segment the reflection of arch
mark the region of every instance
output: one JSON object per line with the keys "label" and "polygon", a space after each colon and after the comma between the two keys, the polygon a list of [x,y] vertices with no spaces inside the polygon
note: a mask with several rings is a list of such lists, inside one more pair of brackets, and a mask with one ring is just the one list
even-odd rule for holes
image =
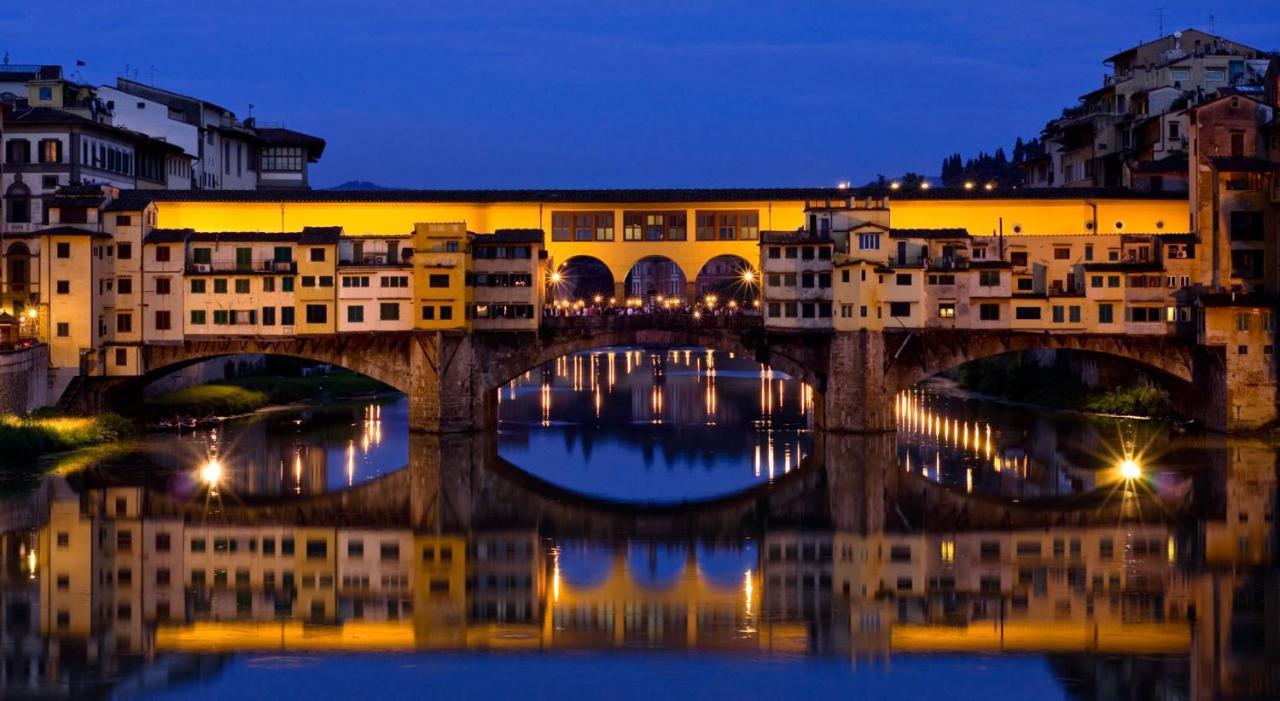
{"label": "reflection of arch", "polygon": [[592,256],[579,255],[570,257],[556,268],[548,290],[550,299],[560,301],[592,300],[597,295],[607,299],[615,296],[615,287],[613,274],[604,262]]}
{"label": "reflection of arch", "polygon": [[30,280],[30,264],[31,254],[26,244],[22,242],[15,242],[10,244],[5,253],[6,265],[5,273],[6,293],[27,293]]}
{"label": "reflection of arch", "polygon": [[19,181],[13,183],[5,193],[5,221],[11,223],[31,223],[31,191],[25,183]]}
{"label": "reflection of arch", "polygon": [[676,262],[669,258],[655,255],[642,258],[634,264],[626,275],[625,284],[625,293],[631,297],[647,298],[655,296],[675,297],[684,298],[688,292],[685,273]]}
{"label": "reflection of arch", "polygon": [[759,273],[751,263],[742,257],[731,254],[722,254],[712,258],[705,263],[696,276],[694,286],[696,297],[701,298],[711,293],[724,301],[735,300],[740,303],[753,301],[758,295],[760,280]]}

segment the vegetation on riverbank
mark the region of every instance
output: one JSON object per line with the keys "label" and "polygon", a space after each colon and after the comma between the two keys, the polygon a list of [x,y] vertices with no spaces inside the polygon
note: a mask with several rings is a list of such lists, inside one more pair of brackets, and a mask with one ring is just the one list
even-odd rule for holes
{"label": "vegetation on riverbank", "polygon": [[246,414],[265,407],[331,398],[359,396],[391,391],[386,385],[359,374],[346,371],[334,371],[328,374],[304,377],[254,376],[234,379],[183,389],[143,402],[141,415],[149,419],[171,418],[176,416],[197,418]]}
{"label": "vegetation on riverbank", "polygon": [[1049,408],[1168,419],[1176,414],[1167,390],[1148,384],[1137,383],[1109,390],[1091,388],[1082,382],[1077,372],[1071,369],[1061,354],[1052,365],[1042,365],[1023,355],[1007,355],[968,363],[951,372],[950,376],[966,389],[981,394]]}
{"label": "vegetation on riverbank", "polygon": [[111,413],[88,417],[67,416],[51,411],[42,411],[26,416],[0,415],[0,466],[8,469],[32,467],[42,456],[115,441],[134,433],[134,424],[124,417]]}

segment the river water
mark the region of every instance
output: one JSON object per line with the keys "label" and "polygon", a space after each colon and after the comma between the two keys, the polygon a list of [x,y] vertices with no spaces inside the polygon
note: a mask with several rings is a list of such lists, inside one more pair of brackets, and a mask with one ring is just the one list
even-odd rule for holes
{"label": "river water", "polygon": [[439,438],[409,434],[406,399],[396,396],[261,413],[208,431],[155,435],[69,474],[47,478],[33,492],[0,503],[0,693],[123,698],[517,696],[786,698],[819,693],[907,698],[978,697],[1209,699],[1227,696],[1268,698],[1280,693],[1280,578],[1274,565],[1277,456],[1271,441],[1182,433],[1167,424],[1042,411],[969,399],[940,384],[916,388],[895,398],[896,434],[839,436],[813,430],[816,391],[745,358],[693,348],[608,348],[570,356],[532,370],[500,390],[499,429],[488,434]]}

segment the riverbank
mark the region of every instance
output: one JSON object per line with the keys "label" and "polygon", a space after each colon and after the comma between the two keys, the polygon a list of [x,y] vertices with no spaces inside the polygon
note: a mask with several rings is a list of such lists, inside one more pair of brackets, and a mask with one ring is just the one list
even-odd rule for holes
{"label": "riverbank", "polygon": [[958,388],[976,397],[1034,408],[1113,416],[1160,419],[1173,419],[1178,417],[1168,392],[1151,384],[1139,383],[1102,391],[1083,383],[1076,372],[1061,362],[1046,366],[1019,358],[1011,359],[1002,357],[975,361],[945,375]]}
{"label": "riverbank", "polygon": [[103,414],[91,417],[66,416],[46,411],[27,416],[0,415],[0,468],[18,470],[33,470],[40,459],[49,455],[117,441],[136,433],[136,425],[128,419],[117,414]]}
{"label": "riverbank", "polygon": [[176,419],[199,419],[242,415],[272,407],[329,399],[371,396],[392,391],[386,385],[359,374],[343,371],[337,371],[325,375],[300,377],[252,376],[192,387],[144,401],[139,413],[142,419],[151,422]]}
{"label": "riverbank", "polygon": [[1119,418],[1158,421],[1172,420],[1174,416],[1153,416],[1134,411],[1108,411],[1093,407],[1106,406],[1120,408],[1124,408],[1125,399],[1119,399],[1109,403],[1091,403],[1085,406],[1068,406],[1052,405],[987,394],[970,389],[951,377],[940,375],[925,379],[920,385],[935,394],[965,400],[974,400],[1012,407],[1023,408],[1039,412],[1057,412],[1098,419],[1112,419]]}

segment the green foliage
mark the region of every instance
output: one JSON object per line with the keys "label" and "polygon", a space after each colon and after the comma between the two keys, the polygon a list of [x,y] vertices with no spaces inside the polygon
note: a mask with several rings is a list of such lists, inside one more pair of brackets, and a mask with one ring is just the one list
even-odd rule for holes
{"label": "green foliage", "polygon": [[1041,366],[1020,353],[968,362],[948,374],[964,387],[978,393],[1051,408],[1081,410],[1100,413],[1163,418],[1173,417],[1176,413],[1168,393],[1163,389],[1146,384],[1137,384],[1108,391],[1097,391],[1086,386],[1070,368],[1061,354],[1052,366]]}
{"label": "green foliage", "polygon": [[362,375],[344,371],[336,371],[329,374],[307,377],[257,376],[240,378],[184,389],[144,402],[142,414],[150,418],[227,416],[249,413],[270,405],[294,403],[331,397],[342,397],[366,395],[389,391],[385,385]]}
{"label": "green foliage", "polygon": [[1042,366],[1021,355],[1009,355],[978,360],[961,366],[951,373],[952,377],[966,388],[985,395],[1000,397],[1056,408],[1074,408],[1082,402],[1088,390],[1060,356],[1053,366]]}
{"label": "green foliage", "polygon": [[1134,385],[1114,390],[1094,397],[1085,405],[1087,409],[1094,412],[1132,416],[1145,416],[1165,418],[1175,415],[1174,409],[1168,393],[1159,388],[1148,385]]}
{"label": "green foliage", "polygon": [[64,415],[52,410],[43,410],[24,417],[9,415],[0,416],[0,468],[34,468],[36,461],[45,455],[118,440],[134,433],[134,425],[127,419],[116,414],[103,414],[92,417],[77,417]]}
{"label": "green foliage", "polygon": [[208,384],[183,389],[143,402],[142,414],[150,418],[223,416],[248,413],[268,405],[270,397],[265,393],[227,384]]}

